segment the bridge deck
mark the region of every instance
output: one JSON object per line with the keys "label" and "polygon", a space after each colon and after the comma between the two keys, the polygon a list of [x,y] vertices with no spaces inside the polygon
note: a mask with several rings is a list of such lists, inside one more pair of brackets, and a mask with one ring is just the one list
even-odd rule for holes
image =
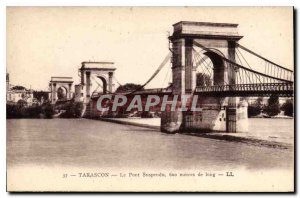
{"label": "bridge deck", "polygon": [[263,83],[259,84],[247,84],[225,85],[203,86],[196,88],[195,94],[209,96],[262,96],[269,96],[274,94],[280,96],[284,96],[289,97],[293,96],[293,84],[289,83]]}
{"label": "bridge deck", "polygon": [[[285,97],[292,97],[294,94],[293,83],[262,83],[260,84],[245,84],[225,85],[203,86],[196,87],[195,94],[202,96],[225,97],[236,97],[257,96],[266,96],[275,95]],[[130,92],[118,93],[123,95],[129,94],[132,95],[168,95],[172,94],[171,89],[166,89],[160,88],[162,89],[148,89],[140,91],[130,94]],[[96,93],[92,95],[92,98],[96,98],[100,97],[101,93]]]}

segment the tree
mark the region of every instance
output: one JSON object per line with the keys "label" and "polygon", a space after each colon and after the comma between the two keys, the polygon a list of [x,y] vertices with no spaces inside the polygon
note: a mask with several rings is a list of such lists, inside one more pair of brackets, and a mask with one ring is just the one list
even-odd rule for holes
{"label": "tree", "polygon": [[16,105],[12,104],[6,104],[6,118],[19,118],[21,117],[20,110],[21,109],[18,109]]}
{"label": "tree", "polygon": [[197,73],[196,76],[196,86],[208,86],[212,85],[212,80],[209,75],[208,75],[204,73]]}
{"label": "tree", "polygon": [[55,112],[53,105],[49,104],[51,103],[45,103],[47,104],[43,105],[42,111],[44,114],[45,118],[52,118]]}
{"label": "tree", "polygon": [[289,99],[287,99],[285,103],[282,105],[281,110],[283,110],[285,115],[288,116],[293,116],[294,112],[294,109],[293,100]]}
{"label": "tree", "polygon": [[27,102],[25,100],[21,99],[19,101],[18,99],[17,106],[17,107],[21,109],[22,108],[26,107],[27,106]]}
{"label": "tree", "polygon": [[27,90],[24,86],[20,86],[18,85],[11,88],[13,90]]}
{"label": "tree", "polygon": [[117,89],[116,92],[129,92],[137,90],[140,91],[145,89],[141,86],[142,85],[132,83],[128,83],[124,85],[120,85]]}
{"label": "tree", "polygon": [[280,113],[279,97],[274,95],[272,95],[268,100],[268,104],[265,110],[268,115],[270,116],[274,116],[278,114],[279,113]]}
{"label": "tree", "polygon": [[80,102],[76,102],[73,100],[70,101],[64,104],[62,108],[66,111],[60,115],[60,118],[80,118],[83,110],[83,104]]}
{"label": "tree", "polygon": [[42,115],[42,107],[37,105],[38,106],[30,106],[26,108],[23,112],[22,117],[25,118],[39,118],[40,116],[41,113]]}
{"label": "tree", "polygon": [[260,107],[264,106],[263,105],[263,97],[258,97],[256,101],[256,105]]}
{"label": "tree", "polygon": [[263,99],[262,97],[258,97],[254,103],[248,106],[248,113],[249,117],[251,117],[259,115],[261,112],[263,104],[262,103]]}
{"label": "tree", "polygon": [[37,99],[37,100],[41,102],[42,98],[45,100],[47,100],[49,96],[49,92],[43,91],[34,91],[33,93],[33,97]]}

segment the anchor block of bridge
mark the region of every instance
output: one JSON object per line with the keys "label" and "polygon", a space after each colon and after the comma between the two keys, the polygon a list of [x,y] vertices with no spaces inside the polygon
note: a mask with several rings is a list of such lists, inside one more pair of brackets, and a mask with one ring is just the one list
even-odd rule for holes
{"label": "anchor block of bridge", "polygon": [[234,85],[236,79],[235,75],[236,71],[234,67],[229,67],[221,57],[235,62],[235,58],[236,43],[243,37],[238,34],[237,28],[238,24],[221,23],[191,22],[183,21],[173,25],[174,28],[173,35],[169,37],[172,44],[172,82],[172,95],[181,95],[181,101],[185,100],[183,96],[192,96],[198,93],[199,97],[197,106],[201,107],[203,111],[195,112],[162,112],[161,131],[202,131],[206,132],[211,131],[225,131],[229,132],[248,131],[247,103],[239,100],[239,97],[229,97],[225,94],[222,96],[207,96],[200,93],[203,89],[196,87],[196,66],[193,58],[194,48],[195,44],[206,47],[208,50],[203,50],[200,52],[209,58],[213,64],[213,86],[224,86],[227,84]]}

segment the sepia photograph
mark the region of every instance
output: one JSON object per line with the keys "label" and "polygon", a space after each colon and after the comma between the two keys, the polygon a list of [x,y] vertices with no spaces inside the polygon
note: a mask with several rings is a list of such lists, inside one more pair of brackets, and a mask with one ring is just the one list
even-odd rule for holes
{"label": "sepia photograph", "polygon": [[6,183],[8,192],[295,192],[295,102],[294,19],[295,11],[293,7],[120,7],[65,7],[6,6]]}

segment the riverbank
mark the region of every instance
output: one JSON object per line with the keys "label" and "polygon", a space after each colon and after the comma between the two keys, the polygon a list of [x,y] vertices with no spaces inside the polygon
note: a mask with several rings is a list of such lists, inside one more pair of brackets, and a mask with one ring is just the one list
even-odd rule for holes
{"label": "riverbank", "polygon": [[[293,128],[290,129],[293,131],[283,130],[270,130],[270,127],[268,127],[268,124],[265,124],[264,119],[258,118],[250,118],[249,121],[252,122],[253,120],[253,124],[249,123],[249,132],[231,133],[210,132],[208,133],[182,133],[188,135],[206,138],[208,138],[227,141],[244,143],[257,146],[262,146],[266,147],[282,149],[286,149],[293,148],[294,140]],[[160,118],[100,118],[101,121],[111,122],[120,124],[137,126],[142,127],[158,130],[160,130]],[[274,121],[273,125],[279,124],[290,125],[290,123],[285,123],[284,120],[280,122],[280,120],[278,124],[278,119],[276,119],[276,124]],[[288,119],[288,122],[291,122],[293,126],[293,120]],[[268,118],[267,120],[273,120]]]}
{"label": "riverbank", "polygon": [[80,118],[82,113],[83,105],[82,103],[76,102],[72,100],[57,105],[49,104],[51,103],[36,104],[31,106],[27,106],[27,104],[23,101],[21,101],[16,104],[6,104],[6,118],[9,119],[43,119],[48,118],[46,119],[57,118]]}

